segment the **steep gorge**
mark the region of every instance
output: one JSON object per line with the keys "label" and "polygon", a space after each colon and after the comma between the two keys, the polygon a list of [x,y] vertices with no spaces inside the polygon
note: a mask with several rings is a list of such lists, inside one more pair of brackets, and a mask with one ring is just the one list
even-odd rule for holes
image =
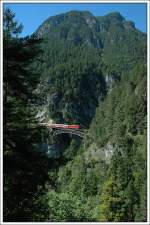
{"label": "steep gorge", "polygon": [[[77,221],[138,221],[146,219],[146,201],[141,198],[141,193],[146,196],[146,186],[144,178],[146,175],[146,134],[146,35],[135,28],[134,22],[127,21],[119,13],[115,12],[102,17],[95,17],[89,12],[84,12],[72,11],[65,14],[51,17],[44,22],[35,33],[38,37],[42,37],[46,43],[43,44],[44,52],[42,59],[44,62],[42,66],[42,88],[39,92],[43,97],[45,114],[42,119],[47,120],[51,118],[56,122],[67,123],[69,124],[74,123],[79,124],[83,128],[89,129],[88,136],[82,141],[77,138],[62,136],[59,141],[65,146],[61,152],[61,157],[68,161],[61,165],[57,171],[57,190],[51,190],[52,198],[48,203],[53,205],[53,198],[56,194],[61,206],[63,198],[72,199],[71,206],[75,200],[78,204],[75,208],[75,212],[70,217]],[[52,220],[57,221],[57,218],[50,212],[48,221]],[[64,211],[64,221],[70,221]],[[133,191],[136,197],[130,196]],[[142,208],[144,214],[139,215]],[[57,212],[62,207],[58,206]],[[66,145],[66,137],[69,141]],[[143,164],[142,169],[139,165]],[[43,103],[41,107],[43,111]]]}
{"label": "steep gorge", "polygon": [[[26,108],[26,102],[22,101],[15,95],[11,96],[13,88],[9,94],[9,102],[5,104],[5,108],[11,107],[12,111],[8,117],[8,125],[15,130],[18,136],[6,134],[9,138],[12,146],[8,148],[6,141],[5,164],[5,197],[6,206],[5,215],[6,221],[20,221],[22,213],[24,221],[41,222],[129,222],[146,221],[147,207],[147,184],[146,175],[147,145],[146,141],[147,123],[147,75],[146,60],[147,56],[146,47],[147,35],[136,29],[134,23],[125,19],[120,13],[114,12],[105,16],[97,17],[86,11],[73,11],[48,18],[35,32],[27,42],[23,40],[23,44],[17,39],[16,46],[22,46],[24,56],[28,53],[31,58],[30,46],[40,38],[40,44],[41,51],[37,59],[28,67],[22,63],[26,72],[23,77],[27,78],[26,74],[33,67],[34,75],[31,79],[31,86],[35,81],[36,73],[40,77],[36,88],[31,95],[29,85],[30,100],[31,106]],[[62,134],[53,140],[46,128],[44,131],[32,129],[31,133],[24,134],[20,122],[25,116],[25,122],[34,120],[37,124],[51,120],[56,123],[71,124],[79,124],[87,133],[83,139],[72,135]],[[8,84],[15,85],[11,79],[12,70],[9,68]],[[19,196],[14,187],[19,187],[23,194]],[[14,51],[14,46],[10,39],[10,46]],[[15,81],[20,81],[21,79],[18,74]],[[31,119],[27,116],[30,108]],[[11,54],[9,60],[13,65],[12,58]],[[27,124],[24,131],[29,131]],[[13,194],[14,201],[9,201]],[[21,98],[27,97],[23,92]],[[11,106],[14,101],[17,107]],[[13,162],[15,162],[15,169],[13,169]],[[17,72],[14,66],[13,73]],[[18,55],[23,54],[18,50]],[[26,80],[21,85],[26,85]],[[16,121],[20,131],[16,127]],[[35,95],[35,100],[31,99]],[[35,48],[33,52],[36,55]],[[14,207],[17,201],[18,205]]]}

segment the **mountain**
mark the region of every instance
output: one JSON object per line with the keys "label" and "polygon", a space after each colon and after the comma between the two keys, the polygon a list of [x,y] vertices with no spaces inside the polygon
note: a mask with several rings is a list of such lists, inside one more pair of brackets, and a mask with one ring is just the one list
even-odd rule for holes
{"label": "mountain", "polygon": [[86,43],[90,46],[94,46],[100,48],[101,46],[101,41],[98,35],[99,27],[98,21],[96,19],[90,12],[71,11],[71,12],[52,17],[51,17],[42,24],[36,32],[39,37],[45,37],[53,40],[57,39],[58,40],[63,40],[70,41],[77,45],[81,44]]}
{"label": "mountain", "polygon": [[137,64],[146,63],[146,34],[143,33],[136,29],[133,22],[127,21],[117,12],[111,13],[105,16],[97,17],[94,16],[89,12],[72,11],[67,13],[48,18],[37,30],[34,34],[35,36],[43,38],[44,42],[42,47],[44,50],[43,56],[41,57],[44,62],[41,66],[37,65],[42,74],[38,91],[43,99],[44,104],[41,103],[41,109],[38,114],[41,121],[50,117],[58,122],[77,123],[83,124],[83,126],[88,127],[94,115],[96,107],[101,102],[112,87],[114,83],[120,80],[123,74],[130,72]]}
{"label": "mountain", "polygon": [[[61,194],[66,193],[68,199],[75,198],[82,213],[75,216],[74,221],[135,221],[146,220],[146,200],[143,200],[142,195],[146,197],[146,185],[144,177],[146,176],[146,108],[146,34],[136,29],[134,23],[125,19],[120,13],[116,12],[111,13],[105,16],[93,16],[90,12],[84,11],[72,11],[67,13],[55,16],[49,18],[39,27],[35,33],[37,37],[43,38],[44,42],[43,45],[44,53],[42,57],[43,63],[42,68],[43,72],[40,86],[38,90],[44,102],[39,108],[41,108],[39,119],[44,120],[51,118],[58,122],[80,124],[82,128],[89,128],[88,133],[83,142],[77,138],[62,136],[59,140],[63,147],[60,155],[67,160],[67,163],[59,168],[57,176],[58,188],[59,191],[58,198],[61,203]],[[50,218],[54,221],[58,220],[51,213]],[[138,217],[141,207],[144,214]],[[132,195],[133,191],[136,196],[135,199]],[[50,204],[53,204],[53,200],[50,200]],[[143,164],[142,168],[138,165]]]}
{"label": "mountain", "polygon": [[[67,13],[48,18],[37,30],[34,34],[44,40],[43,46],[44,52],[42,58],[44,62],[41,67],[42,71],[41,82],[38,88],[40,95],[43,100],[38,110],[40,109],[38,115],[40,120],[47,120],[51,117],[56,122],[80,124],[82,128],[88,128],[88,133],[84,140],[82,141],[75,137],[63,136],[58,139],[60,156],[68,162],[60,166],[57,175],[57,187],[59,191],[58,198],[61,204],[61,196],[66,192],[66,199],[75,198],[82,213],[75,216],[74,221],[135,221],[146,220],[146,199],[146,185],[145,181],[146,171],[146,78],[146,34],[136,29],[134,22],[128,21],[118,12],[114,12],[104,16],[93,16],[90,12],[84,11],[72,11]],[[51,213],[50,216],[51,220],[58,221]],[[141,208],[144,212],[138,216]],[[132,195],[133,191],[136,196],[135,199]],[[53,205],[53,199],[49,203]],[[67,222],[71,220],[66,218]]]}
{"label": "mountain", "polygon": [[[5,88],[9,96],[5,101],[5,106],[7,113],[6,121],[10,131],[5,134],[6,139],[5,162],[5,221],[21,222],[23,214],[23,221],[31,222],[145,222],[147,218],[147,94],[147,67],[146,62],[147,54],[146,45],[147,35],[136,28],[133,22],[127,21],[119,12],[113,12],[105,16],[95,16],[86,11],[73,11],[48,18],[34,33],[31,37],[24,40],[11,37],[10,28],[6,22],[5,37],[5,58],[9,59],[9,66],[5,63],[5,74],[9,70],[9,75],[5,82]],[[51,120],[56,123],[73,124],[79,124],[85,134],[83,139],[74,135],[64,134],[52,136],[49,129],[39,127],[39,122],[47,122]],[[9,20],[13,14],[8,13],[4,20]],[[12,32],[18,32],[17,26]],[[16,81],[12,81],[12,73]],[[19,54],[24,57],[15,57]],[[18,96],[19,92],[23,94]],[[22,125],[25,120],[25,126]]]}
{"label": "mountain", "polygon": [[128,71],[135,65],[135,61],[139,63],[144,60],[146,63],[146,57],[145,53],[146,49],[146,34],[141,32],[135,28],[134,23],[130,21],[126,21],[124,17],[118,12],[111,13],[105,16],[94,16],[88,11],[83,12],[77,11],[72,11],[67,13],[55,16],[49,18],[37,29],[36,34],[38,37],[42,37],[51,40],[61,40],[72,43],[76,45],[86,44],[87,46],[94,47],[99,49],[103,49],[103,58],[104,62],[108,63],[112,68],[116,69],[121,73],[123,69]]}

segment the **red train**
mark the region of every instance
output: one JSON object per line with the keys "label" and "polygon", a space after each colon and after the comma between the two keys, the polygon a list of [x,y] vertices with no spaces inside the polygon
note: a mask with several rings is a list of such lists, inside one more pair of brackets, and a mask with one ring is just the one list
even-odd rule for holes
{"label": "red train", "polygon": [[80,126],[78,125],[73,125],[59,124],[46,124],[47,127],[54,128],[58,128],[71,129],[80,129]]}

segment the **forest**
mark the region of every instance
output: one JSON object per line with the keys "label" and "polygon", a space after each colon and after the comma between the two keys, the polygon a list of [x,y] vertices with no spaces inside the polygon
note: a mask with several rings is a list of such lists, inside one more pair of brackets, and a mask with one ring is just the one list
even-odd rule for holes
{"label": "forest", "polygon": [[[22,23],[16,22],[15,15],[9,8],[5,8],[3,15],[3,154],[3,222],[147,222],[147,216],[147,48],[146,44],[147,38],[146,34],[136,29],[134,23],[125,19],[120,13],[114,12],[104,16],[93,16],[89,11],[72,11],[48,18],[31,36],[20,38],[23,27]],[[79,124],[85,133],[84,138],[68,134],[63,134],[53,137],[47,128],[42,127],[39,123],[51,121],[52,119],[55,123],[70,124]]]}

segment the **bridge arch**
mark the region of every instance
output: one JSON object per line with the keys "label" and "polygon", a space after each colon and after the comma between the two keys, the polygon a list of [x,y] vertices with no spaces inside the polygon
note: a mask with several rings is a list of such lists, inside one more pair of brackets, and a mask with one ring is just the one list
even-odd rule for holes
{"label": "bridge arch", "polygon": [[82,138],[83,138],[85,134],[84,133],[83,131],[74,130],[68,129],[67,130],[63,129],[57,129],[53,131],[53,136],[56,136],[62,134],[69,134],[78,136]]}

